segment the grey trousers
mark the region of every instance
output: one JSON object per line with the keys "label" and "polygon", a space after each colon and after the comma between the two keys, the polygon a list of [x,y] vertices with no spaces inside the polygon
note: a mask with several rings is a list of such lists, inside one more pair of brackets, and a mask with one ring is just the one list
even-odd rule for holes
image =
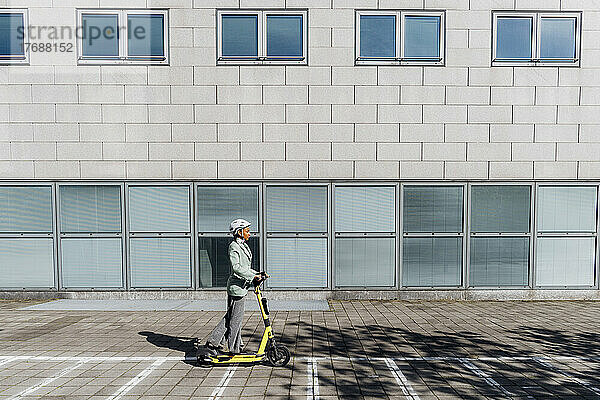
{"label": "grey trousers", "polygon": [[216,326],[207,339],[207,343],[213,346],[222,346],[226,340],[228,344],[229,351],[233,353],[240,353],[243,346],[241,331],[244,314],[244,301],[245,297],[228,296],[227,303],[227,311],[225,315]]}

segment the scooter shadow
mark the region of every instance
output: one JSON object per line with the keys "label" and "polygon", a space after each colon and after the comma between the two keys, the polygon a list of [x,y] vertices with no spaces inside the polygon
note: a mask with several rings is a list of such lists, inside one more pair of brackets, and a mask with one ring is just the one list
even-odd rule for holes
{"label": "scooter shadow", "polygon": [[197,338],[183,337],[178,337],[147,331],[142,331],[137,334],[145,337],[148,342],[158,347],[166,348],[182,352],[185,354],[185,363],[194,366],[201,366],[202,364],[197,362]]}

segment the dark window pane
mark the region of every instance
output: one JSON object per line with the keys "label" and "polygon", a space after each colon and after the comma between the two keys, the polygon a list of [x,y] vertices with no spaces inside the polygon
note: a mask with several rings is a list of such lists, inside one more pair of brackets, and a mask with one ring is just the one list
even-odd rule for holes
{"label": "dark window pane", "polygon": [[459,286],[461,282],[462,256],[462,238],[404,238],[403,243],[403,263],[402,270],[404,286],[422,287],[445,286]]}
{"label": "dark window pane", "polygon": [[532,59],[532,28],[533,22],[531,18],[521,18],[503,17],[497,19],[497,28],[496,33],[497,37],[496,58],[503,59]]}
{"label": "dark window pane", "polygon": [[396,56],[396,17],[392,15],[364,15],[360,17],[360,57],[390,57],[392,58]]}
{"label": "dark window pane", "polygon": [[0,57],[4,56],[25,55],[24,46],[24,23],[23,14],[19,13],[0,13]]}
{"label": "dark window pane", "polygon": [[541,18],[540,58],[575,58],[575,36],[576,18]]}
{"label": "dark window pane", "polygon": [[404,224],[404,232],[415,233],[460,233],[463,229],[463,188],[459,186],[440,186],[436,187],[424,186],[406,186],[404,189],[403,208]]}
{"label": "dark window pane", "polygon": [[118,15],[97,15],[85,14],[82,16],[83,22],[83,28],[84,34],[82,42],[83,42],[82,55],[90,57],[119,57],[118,32]]}
{"label": "dark window pane", "polygon": [[478,233],[491,233],[502,232],[525,233],[530,231],[529,225],[530,207],[530,186],[520,186],[500,185],[498,186],[474,186],[472,189],[472,203],[471,207],[472,223],[472,231]]}
{"label": "dark window pane", "polygon": [[255,15],[224,15],[222,18],[222,55],[226,57],[258,57],[258,17]]}
{"label": "dark window pane", "polygon": [[128,15],[128,56],[145,56],[164,57],[164,15]]}
{"label": "dark window pane", "polygon": [[[233,239],[230,237],[200,237],[198,245],[200,273],[199,279],[200,287],[208,288],[209,287],[226,287],[228,278],[231,272],[231,266],[228,253],[229,245]],[[260,267],[259,240],[257,237],[252,237],[247,241],[252,253],[252,269],[259,271]]]}
{"label": "dark window pane", "polygon": [[302,57],[303,53],[303,24],[301,15],[273,15],[267,17],[267,56],[272,57]]}
{"label": "dark window pane", "polygon": [[525,237],[515,238],[471,238],[470,265],[470,276],[469,280],[470,286],[488,286],[492,287],[501,286],[526,286],[528,282],[529,244],[529,238]]}
{"label": "dark window pane", "polygon": [[404,58],[440,58],[440,33],[441,17],[437,16],[406,16],[404,23]]}

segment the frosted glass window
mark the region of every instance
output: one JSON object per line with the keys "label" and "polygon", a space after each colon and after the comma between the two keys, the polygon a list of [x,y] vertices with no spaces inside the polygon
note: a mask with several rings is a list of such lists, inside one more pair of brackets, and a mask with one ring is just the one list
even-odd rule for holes
{"label": "frosted glass window", "polygon": [[198,203],[198,228],[199,232],[229,232],[229,225],[231,221],[237,218],[242,218],[251,222],[251,232],[259,232],[258,209],[258,187],[235,187],[215,186],[213,187],[198,187],[197,199]]}
{"label": "frosted glass window", "polygon": [[222,15],[222,30],[221,34],[222,54],[225,57],[258,57],[258,15]]}
{"label": "frosted glass window", "polygon": [[121,190],[119,186],[92,186],[83,185],[79,186],[60,186],[60,207],[61,231],[66,233],[71,232],[121,232]]}
{"label": "frosted glass window", "polygon": [[404,58],[440,58],[440,37],[441,17],[437,16],[406,16],[404,20]]}
{"label": "frosted glass window", "polygon": [[327,232],[327,187],[301,186],[291,186],[281,187],[272,186],[267,187],[266,198],[266,219],[268,232]]}
{"label": "frosted glass window", "polygon": [[[199,254],[200,276],[200,287],[226,287],[231,271],[231,266],[228,253],[229,246],[232,241],[232,237],[200,237],[198,250]],[[253,255],[252,260],[252,269],[259,271],[260,267],[259,238],[255,237],[251,237],[247,242]]]}
{"label": "frosted glass window", "polygon": [[132,238],[129,243],[130,249],[131,286],[136,288],[153,287],[191,287],[190,238]]}
{"label": "frosted glass window", "polygon": [[129,188],[129,196],[130,232],[190,232],[190,218],[189,187],[185,186],[140,186]]}
{"label": "frosted glass window", "polygon": [[83,14],[82,19],[83,36],[82,41],[82,55],[85,57],[119,57],[119,24],[117,15]]}
{"label": "frosted glass window", "polygon": [[165,15],[161,14],[130,14],[128,17],[128,55],[136,57],[165,57],[165,48],[164,21]]}
{"label": "frosted glass window", "polygon": [[267,271],[271,276],[268,282],[269,287],[279,288],[293,288],[297,287],[304,288],[312,287],[317,288],[323,288],[327,286],[327,239],[323,238],[269,238],[267,241],[267,255],[266,264],[268,269]]}
{"label": "frosted glass window", "polygon": [[53,231],[52,216],[52,188],[49,186],[42,187],[26,186],[21,187],[11,186],[0,186],[0,232],[11,233],[30,233],[34,232],[45,233],[49,233]]}
{"label": "frosted glass window", "polygon": [[552,187],[544,186],[539,188],[537,192],[538,204],[538,232],[596,232],[596,219],[597,187],[591,187],[578,186],[568,187]]}
{"label": "frosted glass window", "polygon": [[576,18],[541,18],[540,47],[540,58],[557,59],[572,59],[576,57]]}
{"label": "frosted glass window", "polygon": [[536,284],[539,286],[594,286],[594,268],[595,238],[591,237],[554,238],[546,237],[537,239],[536,266]]}
{"label": "frosted glass window", "polygon": [[496,58],[503,59],[532,59],[532,53],[533,19],[524,17],[499,17],[497,20],[496,35]]}
{"label": "frosted glass window", "polygon": [[463,231],[463,186],[404,186],[403,209],[404,232],[417,233],[459,233]]}
{"label": "frosted glass window", "polygon": [[303,56],[303,15],[269,15],[267,18],[267,56],[272,57],[282,57],[297,58]]}
{"label": "frosted glass window", "polygon": [[62,285],[66,288],[123,288],[122,257],[121,238],[62,238],[61,243],[62,271]]}
{"label": "frosted glass window", "polygon": [[336,238],[335,245],[336,263],[335,261],[336,281],[336,286],[358,286],[363,287],[370,286],[389,287],[394,285],[395,253],[395,238]]}
{"label": "frosted glass window", "polygon": [[503,232],[526,233],[530,231],[530,186],[524,186],[500,185],[496,186],[481,185],[483,186],[473,186],[471,193],[472,197],[471,204],[472,226],[471,230],[474,232],[483,233]]}
{"label": "frosted glass window", "polygon": [[396,15],[360,15],[360,56],[364,58],[391,58],[396,57]]}
{"label": "frosted glass window", "polygon": [[24,13],[10,13],[2,12],[0,15],[0,59],[10,59],[16,56],[20,56],[25,57],[25,46]]}
{"label": "frosted glass window", "polygon": [[403,286],[416,287],[459,286],[461,282],[462,256],[462,238],[453,237],[449,238],[403,238]]}
{"label": "frosted glass window", "polygon": [[376,187],[366,186],[364,187],[336,187],[335,192],[335,228],[336,232],[395,232],[395,187]]}
{"label": "frosted glass window", "polygon": [[50,288],[54,287],[54,277],[53,240],[50,238],[20,238],[16,239],[8,238],[0,238],[0,288],[14,289],[29,288]]}
{"label": "frosted glass window", "polygon": [[529,248],[529,237],[506,237],[496,238],[485,237],[483,238],[471,238],[470,265],[470,279],[469,281],[471,286],[486,286],[490,287],[505,286],[528,286],[528,280]]}

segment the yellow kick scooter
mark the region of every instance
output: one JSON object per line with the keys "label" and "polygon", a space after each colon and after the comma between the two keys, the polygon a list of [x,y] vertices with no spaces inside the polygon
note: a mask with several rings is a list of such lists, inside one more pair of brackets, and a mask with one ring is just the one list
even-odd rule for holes
{"label": "yellow kick scooter", "polygon": [[276,367],[282,367],[288,364],[291,356],[288,348],[280,344],[276,343],[269,318],[269,312],[267,304],[267,299],[262,297],[260,286],[262,282],[269,277],[265,272],[261,272],[261,279],[254,279],[252,282],[265,327],[265,330],[257,353],[251,353],[231,355],[225,354],[213,356],[209,354],[208,359],[211,365],[215,365],[239,363],[256,363],[264,361],[266,358],[270,364]]}

